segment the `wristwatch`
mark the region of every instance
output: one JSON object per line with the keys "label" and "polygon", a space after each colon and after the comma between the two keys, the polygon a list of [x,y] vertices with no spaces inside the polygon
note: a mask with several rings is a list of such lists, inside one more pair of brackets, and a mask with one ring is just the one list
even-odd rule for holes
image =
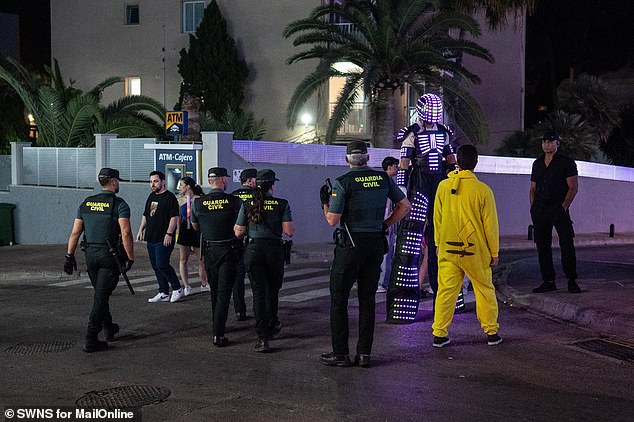
{"label": "wristwatch", "polygon": [[166,235],[172,237],[173,235],[173,233],[166,233]]}

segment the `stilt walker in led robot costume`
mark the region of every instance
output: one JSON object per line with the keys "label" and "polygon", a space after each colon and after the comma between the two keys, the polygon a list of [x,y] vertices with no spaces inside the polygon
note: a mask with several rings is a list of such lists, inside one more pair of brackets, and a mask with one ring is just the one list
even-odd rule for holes
{"label": "stilt walker in led robot costume", "polygon": [[400,130],[397,139],[402,139],[400,166],[397,176],[397,184],[406,194],[411,204],[411,213],[401,221],[398,230],[390,283],[387,295],[387,323],[410,323],[414,321],[418,310],[419,295],[418,274],[419,260],[423,238],[425,237],[429,255],[428,257],[430,285],[435,294],[437,290],[437,281],[438,265],[433,230],[433,204],[437,186],[446,175],[443,165],[443,157],[449,166],[455,164],[455,148],[450,142],[452,134],[448,128],[441,124],[444,112],[442,101],[436,94],[427,93],[419,98],[416,105],[417,121],[410,126]]}

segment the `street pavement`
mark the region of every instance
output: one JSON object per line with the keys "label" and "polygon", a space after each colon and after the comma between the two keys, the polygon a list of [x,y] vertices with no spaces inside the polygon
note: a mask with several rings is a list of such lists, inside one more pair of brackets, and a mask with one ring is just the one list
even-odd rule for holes
{"label": "street pavement", "polygon": [[[627,343],[634,335],[629,321],[634,290],[633,257],[628,248],[634,244],[634,235],[597,235],[577,237],[581,294],[568,294],[563,276],[557,279],[560,290],[535,296],[530,290],[540,283],[534,244],[518,237],[502,239],[501,264],[495,273],[500,307],[502,346],[487,347],[470,302],[467,313],[456,316],[449,332],[453,343],[446,349],[431,348],[431,301],[424,299],[416,323],[402,326],[385,323],[385,294],[377,293],[377,320],[371,368],[330,369],[318,363],[319,354],[329,350],[328,313],[328,273],[333,247],[329,244],[296,245],[280,296],[280,317],[285,325],[269,356],[252,352],[256,340],[253,319],[238,323],[230,312],[228,326],[229,348],[211,347],[208,296],[198,293],[178,303],[146,303],[156,290],[144,243],[136,243],[136,262],[129,276],[137,293],[132,297],[121,280],[111,300],[113,316],[123,329],[109,351],[93,354],[82,353],[81,346],[92,295],[82,255],[78,254],[79,273],[69,277],[61,272],[65,245],[35,246],[18,245],[0,248],[0,351],[0,407],[26,405],[73,406],[92,393],[107,397],[106,389],[146,386],[168,388],[170,396],[142,407],[143,421],[461,421],[467,420],[582,421],[629,421],[634,413],[634,370],[630,360],[589,353],[573,346],[578,342],[605,336]],[[9,353],[18,346],[41,342],[48,345],[62,341],[72,346],[65,352],[29,355]],[[352,354],[356,337],[357,303],[353,293],[350,306]],[[194,287],[198,286],[193,265],[189,267]],[[558,253],[555,249],[555,268],[561,275]],[[178,253],[174,254],[172,263],[176,268]]]}
{"label": "street pavement", "polygon": [[[582,288],[582,294],[568,294],[565,279],[562,274],[556,235],[553,241],[555,266],[559,276],[557,283],[559,291],[542,294],[533,294],[532,289],[541,283],[536,254],[520,253],[535,250],[533,242],[519,236],[500,238],[500,266],[495,270],[494,275],[499,300],[509,305],[582,326],[595,331],[598,335],[613,336],[634,341],[634,312],[630,309],[634,300],[634,254],[615,260],[611,251],[615,248],[627,248],[634,245],[634,233],[616,234],[613,239],[604,233],[578,235],[574,242],[578,248],[579,282]],[[66,275],[62,270],[66,245],[15,245],[0,248],[0,283],[20,281],[27,284],[31,280],[46,280],[48,286],[59,288],[91,287],[86,273],[83,254],[79,252],[77,258],[79,271],[71,276]],[[281,301],[300,302],[328,296],[327,270],[332,257],[333,245],[325,243],[295,245],[292,254],[292,264],[322,263],[318,268],[301,268],[287,273],[281,294]],[[138,294],[151,296],[157,290],[144,242],[135,245],[135,263],[129,275],[135,290]],[[600,256],[585,257],[583,250],[585,246],[601,249]],[[190,275],[193,287],[199,285],[193,259],[190,259]],[[178,250],[171,255],[174,268],[178,268]],[[385,295],[377,294],[377,301],[383,303]],[[124,282],[120,280],[119,289],[125,289]],[[251,295],[247,280],[246,296]],[[431,305],[425,302],[422,309]],[[467,300],[473,300],[472,294]]]}

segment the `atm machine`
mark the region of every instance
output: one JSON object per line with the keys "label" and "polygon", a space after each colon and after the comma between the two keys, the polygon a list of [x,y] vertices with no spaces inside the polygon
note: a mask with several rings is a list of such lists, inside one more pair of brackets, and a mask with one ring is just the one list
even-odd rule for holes
{"label": "atm machine", "polygon": [[154,168],[164,173],[166,177],[166,188],[172,192],[178,195],[178,183],[181,178],[187,176],[192,177],[198,185],[202,185],[202,144],[145,144],[144,149],[154,149]]}

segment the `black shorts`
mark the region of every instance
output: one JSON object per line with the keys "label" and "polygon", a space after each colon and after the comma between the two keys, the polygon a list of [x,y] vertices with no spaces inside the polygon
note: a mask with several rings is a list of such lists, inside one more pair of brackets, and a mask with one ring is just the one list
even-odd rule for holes
{"label": "black shorts", "polygon": [[187,229],[186,227],[182,227],[179,233],[178,238],[176,243],[180,245],[190,247],[194,247],[198,248],[200,245],[200,232],[193,229],[194,228]]}

